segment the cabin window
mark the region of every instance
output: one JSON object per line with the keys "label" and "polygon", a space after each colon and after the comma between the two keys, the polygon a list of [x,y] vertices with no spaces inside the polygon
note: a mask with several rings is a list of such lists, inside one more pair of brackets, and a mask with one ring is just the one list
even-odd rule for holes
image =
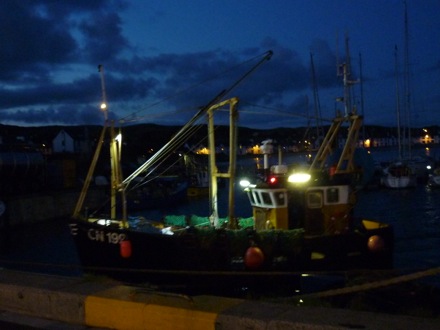
{"label": "cabin window", "polygon": [[256,195],[252,195],[256,198],[255,199],[257,205],[261,204],[261,202],[260,197],[258,193],[254,194]]}
{"label": "cabin window", "polygon": [[320,191],[312,191],[308,193],[307,198],[307,203],[309,208],[321,208],[323,203],[322,202],[322,192]]}
{"label": "cabin window", "polygon": [[272,200],[270,196],[270,193],[263,192],[262,191],[261,196],[263,200],[264,204],[268,205],[272,205]]}
{"label": "cabin window", "polygon": [[339,189],[337,188],[328,188],[326,194],[327,199],[327,203],[338,203],[339,201]]}

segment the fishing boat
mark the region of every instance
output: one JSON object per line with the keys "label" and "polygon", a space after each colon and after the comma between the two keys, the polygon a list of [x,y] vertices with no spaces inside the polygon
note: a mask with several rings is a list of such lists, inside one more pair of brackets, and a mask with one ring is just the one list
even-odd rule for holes
{"label": "fishing boat", "polygon": [[[229,108],[230,143],[229,166],[226,172],[220,172],[216,164],[216,154],[209,153],[211,214],[202,218],[186,216],[176,217],[159,222],[137,217],[130,217],[124,202],[118,210],[116,200],[123,200],[126,189],[137,175],[146,171],[156,157],[154,156],[132,174],[123,180],[119,166],[121,139],[116,135],[111,123],[107,120],[99,141],[103,141],[106,130],[110,132],[110,147],[112,163],[112,204],[108,214],[85,213],[83,204],[87,188],[87,179],[70,222],[70,233],[76,245],[81,264],[85,272],[105,274],[125,281],[210,286],[222,290],[233,287],[248,287],[285,285],[295,283],[303,272],[314,271],[338,271],[352,269],[384,269],[393,267],[393,231],[390,225],[372,220],[354,218],[352,212],[356,200],[350,181],[345,179],[355,171],[352,160],[356,136],[363,118],[357,115],[342,116],[335,119],[308,173],[304,176],[297,173],[293,177],[308,177],[310,181],[299,183],[291,178],[282,166],[275,166],[274,176],[268,172],[265,180],[254,185],[248,184],[244,189],[253,207],[253,213],[247,218],[237,218],[234,214],[235,189],[236,129],[238,97],[219,101],[218,97],[197,113],[195,118],[208,117],[209,150],[215,150],[214,125],[214,115],[218,109]],[[334,139],[344,123],[350,123],[349,138],[336,168],[325,169],[325,160],[331,152]],[[229,199],[228,216],[223,219],[219,217],[217,201],[217,183],[219,178],[229,180]],[[190,120],[159,153],[159,156],[184,135],[194,122]],[[94,157],[89,173],[93,172]],[[102,142],[95,153],[97,158]]]}
{"label": "fishing boat", "polygon": [[[305,269],[326,270],[333,269],[391,267],[393,234],[390,226],[380,222],[364,219],[355,219],[352,212],[356,202],[353,177],[357,177],[358,171],[353,162],[353,154],[358,128],[361,124],[362,117],[357,115],[335,118],[309,170],[289,173],[287,167],[280,165],[272,166],[267,172],[266,179],[256,184],[246,183],[248,196],[253,208],[253,216],[256,229],[286,229],[301,228],[304,232],[303,243],[309,252],[308,258],[303,259]],[[350,123],[349,134],[344,151],[336,165],[328,167],[327,160],[338,132],[345,121]],[[383,248],[382,253],[374,254]]]}

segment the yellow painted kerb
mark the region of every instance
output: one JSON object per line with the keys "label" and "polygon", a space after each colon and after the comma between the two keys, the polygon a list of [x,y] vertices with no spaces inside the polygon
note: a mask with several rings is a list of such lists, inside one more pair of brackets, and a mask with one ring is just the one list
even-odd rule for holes
{"label": "yellow painted kerb", "polygon": [[[87,326],[101,327],[124,330],[125,329],[135,330],[140,329],[161,329],[165,330],[170,329],[188,329],[199,330],[215,329],[215,322],[220,310],[205,310],[193,308],[185,308],[140,302],[113,299],[109,298],[93,296],[88,296],[85,301],[85,321]],[[230,305],[236,305],[236,302]]]}

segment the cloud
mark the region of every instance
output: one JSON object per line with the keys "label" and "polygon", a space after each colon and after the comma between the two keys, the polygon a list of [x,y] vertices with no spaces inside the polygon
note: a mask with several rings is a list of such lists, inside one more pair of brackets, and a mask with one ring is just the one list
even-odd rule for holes
{"label": "cloud", "polygon": [[106,60],[110,57],[119,55],[118,49],[123,49],[128,43],[121,35],[120,30],[121,22],[115,10],[124,7],[123,2],[119,1],[77,1],[73,0],[59,2],[55,1],[29,0],[18,1],[10,0],[2,0],[0,4],[0,37],[2,44],[0,48],[0,80],[12,84],[25,81],[31,74],[35,76],[34,81],[45,82],[49,76],[47,72],[71,63],[79,63],[97,59]]}
{"label": "cloud", "polygon": [[74,106],[63,106],[53,107],[51,106],[39,109],[31,108],[24,110],[19,109],[13,112],[0,112],[0,119],[4,121],[21,122],[22,124],[33,125],[40,125],[41,123],[50,124],[75,125],[80,123],[97,124],[102,124],[103,120],[103,114],[96,111],[96,108],[82,105],[78,107]]}
{"label": "cloud", "polygon": [[327,42],[321,39],[314,39],[310,46],[311,66],[313,60],[313,64],[315,71],[315,79],[317,84],[322,87],[335,87],[337,82],[336,75],[336,65],[337,61],[334,52],[330,48]]}
{"label": "cloud", "polygon": [[114,13],[98,13],[81,21],[78,26],[79,30],[82,35],[82,42],[81,51],[86,55],[82,60],[96,63],[107,62],[120,55],[123,51],[129,47],[129,41],[122,35],[121,20],[119,14],[112,12]]}
{"label": "cloud", "polygon": [[[0,120],[26,124],[63,123],[95,123],[101,116],[96,106],[101,100],[100,79],[96,67],[99,63],[105,66],[105,82],[108,99],[112,104],[113,116],[121,118],[134,115],[143,117],[142,110],[149,115],[189,109],[196,110],[210,101],[220,92],[233,86],[269,49],[274,52],[273,57],[244,79],[227,97],[238,96],[243,104],[257,104],[286,111],[306,111],[302,107],[311,82],[310,63],[304,62],[296,50],[284,46],[274,37],[266,37],[257,45],[234,50],[225,48],[192,52],[148,54],[140,53],[123,33],[123,22],[121,14],[127,6],[127,2],[117,0],[111,1],[58,1],[28,0],[19,1],[5,0],[0,3],[0,26],[2,45],[0,53]],[[311,46],[311,51],[315,52],[316,68],[319,72],[320,84],[331,86],[335,84],[334,73],[334,56],[325,41],[315,40]],[[181,124],[192,114],[188,111],[184,115],[164,118],[166,123]],[[158,104],[158,109],[151,108]]]}
{"label": "cloud", "polygon": [[63,29],[59,20],[41,15],[34,11],[35,7],[31,5],[27,5],[25,1],[15,1],[5,0],[0,3],[0,27],[1,35],[0,60],[0,80],[12,83],[17,80],[23,81],[22,76],[31,73],[35,73],[41,76],[41,68],[43,64],[52,63],[58,64],[71,59],[72,54],[77,46],[75,41],[67,30]]}

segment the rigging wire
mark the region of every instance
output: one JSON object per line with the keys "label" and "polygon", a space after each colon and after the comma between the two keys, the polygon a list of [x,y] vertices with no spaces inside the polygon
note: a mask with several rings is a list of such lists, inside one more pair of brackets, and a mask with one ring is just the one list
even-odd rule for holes
{"label": "rigging wire", "polygon": [[[269,60],[272,55],[272,51],[268,51],[266,52],[255,56],[226,69],[213,76],[182,89],[171,95],[145,106],[134,113],[135,114],[143,112],[147,110],[155,107],[169,100],[186,93],[190,90],[194,89],[199,86],[203,85],[220,77],[230,72],[235,72],[238,68],[243,67],[248,64],[262,57]],[[227,90],[229,91],[234,88],[252,72],[248,72]],[[133,113],[120,119],[121,122],[131,121],[129,117],[133,117]],[[147,118],[151,118],[150,114],[146,115],[135,118],[138,121]]]}
{"label": "rigging wire", "polygon": [[178,131],[174,137],[149,159],[123,181],[121,185],[125,191],[133,179],[152,167],[183,143],[195,131],[194,124],[200,120],[212,106],[219,102],[233,89],[238,85],[259,67],[259,66],[272,57],[272,50],[265,53],[263,58],[259,60],[256,64],[243,75],[228,88],[223,90],[215,97],[203,107]]}
{"label": "rigging wire", "polygon": [[[277,114],[289,117],[296,117],[309,119],[315,117],[305,114],[290,112],[276,108],[267,106],[261,105],[245,102],[242,103],[242,104],[257,108],[261,108],[266,110],[270,110],[270,112],[265,112],[245,110],[241,109],[239,113],[248,113],[266,115],[273,115],[275,111]],[[320,121],[332,122],[332,119],[319,117]]]}
{"label": "rigging wire", "polygon": [[[168,159],[171,157],[172,153],[164,153],[162,157],[158,159],[154,167],[145,172],[140,181],[136,182],[129,188],[127,186],[127,192],[137,189],[142,186],[152,181],[156,178],[162,175],[172,168],[178,163],[180,159],[177,159],[167,167],[163,169],[153,177],[148,180],[145,180],[149,177]],[[187,132],[185,136],[182,136],[182,139],[175,143],[175,147],[182,145],[184,141],[188,140],[192,136],[194,136],[196,132],[206,127],[202,125],[193,125],[190,131]],[[202,142],[207,140],[207,136],[205,136],[195,143],[196,146],[201,146]],[[190,151],[181,153],[184,155],[188,155]],[[213,131],[216,131],[220,126],[216,126]],[[217,111],[222,111],[221,107]],[[140,173],[138,177],[141,177]]]}

